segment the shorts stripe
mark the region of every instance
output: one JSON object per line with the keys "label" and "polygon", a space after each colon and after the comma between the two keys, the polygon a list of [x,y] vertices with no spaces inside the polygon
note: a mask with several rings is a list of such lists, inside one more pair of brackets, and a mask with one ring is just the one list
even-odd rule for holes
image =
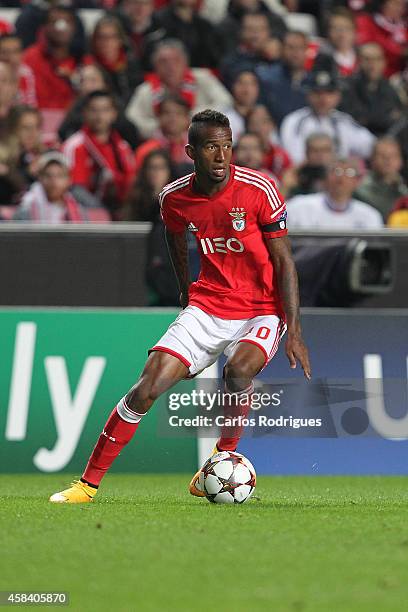
{"label": "shorts stripe", "polygon": [[276,352],[278,348],[280,342],[282,338],[285,333],[287,328],[286,324],[281,321],[280,321],[274,343],[271,350],[268,360],[269,361],[272,359]]}
{"label": "shorts stripe", "polygon": [[149,348],[148,354],[149,354],[154,351],[163,352],[167,353],[177,358],[188,368],[190,368],[191,364],[188,360],[179,353],[167,347],[159,346],[155,346],[150,349]]}
{"label": "shorts stripe", "polygon": [[268,363],[268,355],[265,349],[262,345],[255,341],[251,339],[247,339],[243,338],[244,339],[241,339],[237,342],[241,343],[243,342],[252,344],[258,347],[264,354],[265,359],[265,363],[263,367]]}

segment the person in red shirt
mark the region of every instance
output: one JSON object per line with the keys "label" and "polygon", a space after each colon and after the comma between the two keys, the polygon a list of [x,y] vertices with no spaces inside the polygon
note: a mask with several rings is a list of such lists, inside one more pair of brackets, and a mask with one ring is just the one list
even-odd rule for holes
{"label": "person in red shirt", "polygon": [[[273,181],[261,173],[232,165],[232,134],[227,117],[217,111],[207,110],[194,115],[189,129],[187,151],[194,163],[195,172],[167,185],[161,193],[160,200],[169,249],[179,284],[182,311],[164,335],[152,349],[140,379],[113,410],[94,449],[82,478],[70,488],[51,496],[50,501],[61,503],[80,503],[93,500],[100,482],[118,454],[133,436],[142,418],[159,396],[181,380],[195,375],[216,361],[223,350],[228,357],[224,370],[226,388],[238,401],[245,395],[249,397],[253,387],[252,380],[266,365],[276,352],[280,337],[288,326],[286,352],[292,369],[299,360],[307,380],[311,375],[308,352],[301,335],[297,278],[286,229],[285,204]],[[194,234],[200,254],[201,270],[197,283],[190,283],[188,263],[186,229]],[[223,450],[235,451],[242,428],[232,432],[223,430],[217,444],[217,452]],[[197,473],[190,484],[190,492],[197,496],[204,496],[198,485]],[[250,407],[250,399],[245,407],[246,414]]]}
{"label": "person in red shirt", "polygon": [[188,127],[190,120],[190,109],[188,103],[182,98],[176,95],[169,94],[159,103],[158,115],[159,129],[154,133],[152,138],[147,140],[138,147],[135,154],[135,172],[138,173],[143,163],[145,158],[151,151],[164,148],[169,151],[171,161],[176,170],[176,176],[180,176],[192,169],[192,163],[185,150],[185,145]]}
{"label": "person in red shirt", "polygon": [[26,104],[37,108],[37,103],[35,79],[34,73],[29,66],[22,62],[22,57],[23,51],[22,42],[18,35],[13,33],[10,33],[0,36],[0,60],[9,64],[12,69],[13,77],[17,82],[17,101],[21,104]]}
{"label": "person in red shirt", "polygon": [[387,63],[385,76],[389,77],[403,69],[406,55],[408,40],[408,34],[406,18],[406,4],[405,0],[376,0],[372,2],[372,13],[361,13],[356,16],[357,34],[357,44],[360,45],[370,42],[376,42],[382,47],[386,57]]}
{"label": "person in red shirt", "polygon": [[134,163],[133,154],[129,144],[125,141],[113,127],[118,113],[114,96],[109,91],[93,91],[85,97],[83,109],[83,127],[69,138],[63,145],[63,150],[70,164],[73,184],[81,186],[96,196],[101,203],[110,211],[114,219],[118,217],[120,209],[128,194],[134,175]]}
{"label": "person in red shirt", "polygon": [[73,85],[79,67],[93,61],[89,56],[75,57],[71,52],[71,44],[74,36],[75,28],[74,16],[70,9],[59,6],[49,10],[44,28],[37,43],[27,48],[23,56],[23,62],[30,67],[35,74],[35,84],[38,107],[43,111],[64,111],[71,105],[75,97],[75,91]]}

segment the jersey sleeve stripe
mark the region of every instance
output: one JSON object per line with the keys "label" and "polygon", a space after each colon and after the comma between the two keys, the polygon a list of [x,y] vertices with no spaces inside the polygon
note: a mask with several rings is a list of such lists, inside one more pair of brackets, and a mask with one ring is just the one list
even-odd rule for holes
{"label": "jersey sleeve stripe", "polygon": [[249,185],[254,185],[263,191],[266,195],[273,211],[275,212],[276,206],[276,204],[272,201],[271,196],[267,188],[262,185],[259,185],[253,181],[247,178],[237,176],[237,173],[235,173],[235,178],[236,180],[241,182],[242,183],[246,183]]}
{"label": "jersey sleeve stripe", "polygon": [[273,209],[278,208],[282,205],[282,203],[276,191],[271,183],[262,177],[254,173],[251,173],[246,171],[236,170],[235,176],[244,177],[248,179],[258,186],[263,185],[268,191],[274,203],[271,205]]}
{"label": "jersey sleeve stripe", "polygon": [[164,186],[163,191],[168,190],[166,189],[171,189],[176,186],[187,181],[189,181],[193,173],[191,173],[189,174],[184,176]]}
{"label": "jersey sleeve stripe", "polygon": [[[165,196],[172,192],[176,191],[185,187],[189,184],[189,177],[188,179],[181,183],[177,185],[170,184],[164,188],[160,194],[159,195],[159,203],[160,207],[162,207],[163,201]],[[173,185],[172,189],[171,185]]]}
{"label": "jersey sleeve stripe", "polygon": [[276,190],[274,187],[273,183],[269,181],[265,178],[257,173],[250,170],[244,169],[246,170],[240,169],[238,171],[242,176],[246,175],[261,183],[265,185],[270,192],[273,199],[278,207],[280,207],[282,203]]}

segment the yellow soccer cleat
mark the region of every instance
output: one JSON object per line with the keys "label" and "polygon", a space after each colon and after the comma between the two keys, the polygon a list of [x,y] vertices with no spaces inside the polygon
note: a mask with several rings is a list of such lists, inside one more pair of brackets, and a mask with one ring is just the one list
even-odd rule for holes
{"label": "yellow soccer cleat", "polygon": [[201,470],[199,470],[193,477],[189,485],[189,491],[191,495],[198,497],[205,497],[205,494],[201,487],[201,486],[199,482],[199,478]]}
{"label": "yellow soccer cleat", "polygon": [[74,504],[79,503],[88,503],[93,501],[93,499],[97,492],[97,489],[86,484],[81,481],[74,481],[70,488],[54,494],[49,498],[49,501],[55,503],[70,503]]}
{"label": "yellow soccer cleat", "polygon": [[[201,471],[201,469],[196,472],[196,473],[193,477],[189,485],[189,491],[191,495],[198,497],[205,497],[205,494],[199,482],[199,478]],[[216,445],[211,453],[211,457],[212,456],[219,452],[219,451]]]}

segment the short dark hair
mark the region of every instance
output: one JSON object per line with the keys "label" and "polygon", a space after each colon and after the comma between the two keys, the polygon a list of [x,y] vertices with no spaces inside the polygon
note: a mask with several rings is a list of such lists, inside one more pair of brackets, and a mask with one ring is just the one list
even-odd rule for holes
{"label": "short dark hair", "polygon": [[48,23],[51,15],[54,13],[60,13],[62,12],[66,14],[71,20],[75,22],[75,12],[73,8],[61,2],[57,2],[56,4],[50,6],[47,11],[46,14],[46,21],[44,22]]}
{"label": "short dark hair", "polygon": [[9,122],[12,133],[16,130],[22,117],[27,114],[31,114],[35,115],[38,119],[41,126],[42,121],[42,117],[41,113],[38,108],[25,104],[24,104],[14,106],[10,111],[9,116]]}
{"label": "short dark hair", "polygon": [[83,109],[87,108],[91,102],[95,99],[103,98],[107,98],[111,100],[113,107],[117,110],[118,106],[115,95],[108,90],[95,90],[86,95],[83,100]]}
{"label": "short dark hair", "polygon": [[219,127],[230,128],[230,123],[228,117],[222,113],[211,109],[207,109],[197,113],[192,118],[188,133],[188,141],[190,145],[195,146],[200,143],[201,137],[201,129],[208,127]]}
{"label": "short dark hair", "polygon": [[189,114],[191,109],[189,104],[186,99],[182,98],[179,94],[165,94],[161,100],[158,106],[158,111],[160,115],[164,105],[168,102],[174,103],[181,107]]}

